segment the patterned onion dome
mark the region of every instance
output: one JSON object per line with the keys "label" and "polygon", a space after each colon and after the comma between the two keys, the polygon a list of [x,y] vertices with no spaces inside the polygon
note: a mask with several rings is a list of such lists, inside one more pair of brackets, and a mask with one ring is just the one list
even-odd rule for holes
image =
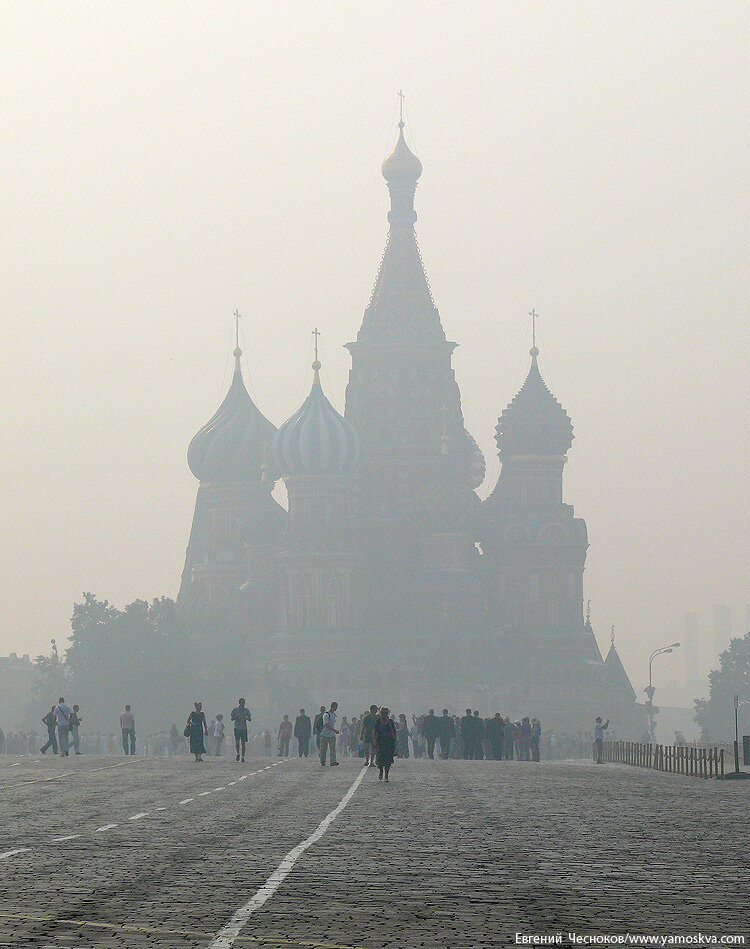
{"label": "patterned onion dome", "polygon": [[573,427],[567,412],[552,394],[542,378],[537,365],[538,350],[534,346],[531,350],[532,363],[524,384],[500,417],[496,429],[496,441],[501,455],[565,455],[570,448],[573,440]]}
{"label": "patterned onion dome", "polygon": [[265,470],[265,456],[276,433],[276,427],[263,416],[252,400],[244,385],[240,364],[241,351],[237,348],[234,352],[235,366],[233,378],[225,398],[214,415],[193,438],[189,446],[187,456],[189,467],[196,478],[203,483],[253,483],[261,481]]}
{"label": "patterned onion dome", "polygon": [[464,434],[467,446],[468,468],[469,483],[472,490],[479,488],[484,481],[486,473],[486,461],[481,449],[473,437],[468,430],[464,429]]}
{"label": "patterned onion dome", "polygon": [[394,150],[390,156],[385,159],[381,167],[381,171],[387,182],[416,182],[422,174],[423,167],[420,161],[411,151],[405,141],[403,132],[404,122],[399,121],[399,136]]}
{"label": "patterned onion dome", "polygon": [[319,376],[320,363],[316,360],[313,364],[314,376],[311,392],[299,410],[279,428],[273,443],[273,452],[279,469],[284,476],[314,476],[339,475],[351,471],[358,461],[360,448],[359,438],[355,429],[333,407],[323,392]]}

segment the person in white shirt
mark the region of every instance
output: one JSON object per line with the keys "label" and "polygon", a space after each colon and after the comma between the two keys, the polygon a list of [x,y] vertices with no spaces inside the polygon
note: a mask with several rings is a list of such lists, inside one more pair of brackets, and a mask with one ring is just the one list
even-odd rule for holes
{"label": "person in white shirt", "polygon": [[213,734],[214,746],[214,756],[220,756],[222,752],[222,746],[225,735],[225,728],[222,714],[218,714],[215,721]]}
{"label": "person in white shirt", "polygon": [[55,718],[58,732],[60,756],[68,756],[69,752],[70,724],[72,710],[65,702],[64,698],[61,697],[55,709]]}
{"label": "person in white shirt", "polygon": [[326,758],[327,750],[330,749],[330,766],[337,766],[338,762],[336,759],[336,735],[339,733],[335,726],[337,717],[336,712],[338,705],[336,702],[332,702],[328,711],[323,714],[322,725],[320,733],[320,759],[322,767],[326,765]]}
{"label": "person in white shirt", "polygon": [[136,739],[135,732],[135,722],[134,715],[131,710],[131,706],[127,704],[124,711],[120,716],[120,724],[122,735],[122,744],[125,755],[135,755],[135,743]]}

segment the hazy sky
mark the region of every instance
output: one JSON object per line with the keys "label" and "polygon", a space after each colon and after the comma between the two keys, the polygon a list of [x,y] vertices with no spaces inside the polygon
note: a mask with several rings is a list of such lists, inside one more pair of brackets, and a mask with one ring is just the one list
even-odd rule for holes
{"label": "hazy sky", "polygon": [[355,338],[385,243],[387,194],[378,166],[393,145],[397,89],[406,92],[407,136],[425,168],[417,193],[417,232],[431,285],[448,337],[461,343],[454,360],[468,426],[488,456],[487,494],[499,473],[493,439],[495,420],[526,374],[532,306],[541,314],[542,373],[573,419],[576,436],[566,472],[566,498],[587,521],[591,544],[584,583],[601,645],[615,622],[620,651],[638,689],[643,688],[648,651],[679,634],[681,612],[732,602],[738,627],[750,598],[748,244],[748,3],[485,2],[284,3],[98,2],[8,3],[0,9],[2,108],[2,375],[3,416],[0,652],[47,650],[50,636],[65,637],[74,599],[88,589],[117,603],[177,592],[197,486],[184,461],[189,438],[213,414],[227,384],[233,309],[243,312],[244,365],[259,406],[277,425],[295,410],[309,386],[310,329],[320,325],[327,393],[340,409],[350,360],[342,344]]}

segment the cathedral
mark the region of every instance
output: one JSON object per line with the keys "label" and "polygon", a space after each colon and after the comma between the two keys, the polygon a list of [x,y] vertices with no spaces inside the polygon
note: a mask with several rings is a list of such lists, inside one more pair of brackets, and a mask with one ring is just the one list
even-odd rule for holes
{"label": "cathedral", "polygon": [[[542,379],[534,344],[525,381],[496,424],[496,439],[502,473],[484,501],[477,494],[485,479],[485,458],[465,424],[451,356],[457,344],[446,339],[416,241],[414,197],[423,166],[407,145],[401,120],[395,149],[381,167],[390,197],[388,241],[356,339],[346,345],[352,359],[342,416],[330,402],[321,386],[317,344],[310,394],[294,415],[277,428],[253,402],[243,382],[238,341],[232,382],[221,406],[190,442],[187,461],[199,485],[178,603],[185,615],[208,615],[213,608],[228,618],[250,686],[273,711],[280,701],[319,703],[336,698],[344,710],[359,711],[373,701],[406,711],[477,708],[484,714],[537,715],[547,728],[588,731],[596,714],[611,718],[619,734],[642,735],[645,719],[613,643],[603,661],[584,603],[583,575],[588,546],[586,524],[563,499],[563,472],[574,437],[571,420]],[[279,505],[272,491],[283,478],[288,506]]]}

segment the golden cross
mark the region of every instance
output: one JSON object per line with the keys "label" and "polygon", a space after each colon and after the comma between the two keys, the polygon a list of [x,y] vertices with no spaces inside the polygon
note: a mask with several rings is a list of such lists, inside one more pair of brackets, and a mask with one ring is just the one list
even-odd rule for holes
{"label": "golden cross", "polygon": [[403,123],[403,104],[405,96],[400,89],[397,94],[399,98],[400,102],[400,122]]}
{"label": "golden cross", "polygon": [[236,326],[236,348],[239,348],[239,322],[241,315],[237,309],[232,313],[235,318]]}

